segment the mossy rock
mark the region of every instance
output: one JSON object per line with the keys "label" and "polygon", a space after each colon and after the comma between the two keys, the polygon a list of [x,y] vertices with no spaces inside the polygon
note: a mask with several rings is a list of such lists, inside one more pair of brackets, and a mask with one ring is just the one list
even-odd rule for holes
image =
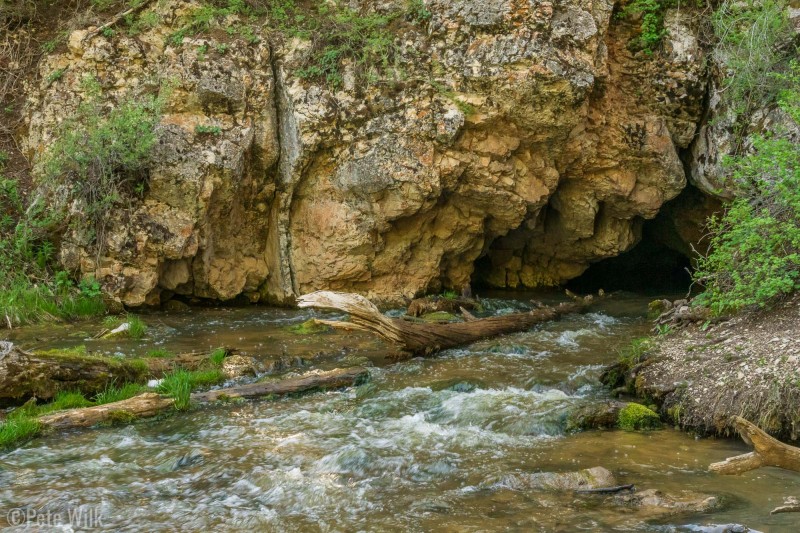
{"label": "mossy rock", "polygon": [[619,428],[630,431],[658,429],[662,427],[662,423],[658,414],[644,405],[634,403],[630,403],[619,411],[617,423]]}
{"label": "mossy rock", "polygon": [[436,312],[428,313],[421,316],[420,319],[426,322],[450,322],[459,321],[459,318],[455,315],[451,313],[444,311],[438,311]]}
{"label": "mossy rock", "polygon": [[331,332],[334,329],[324,324],[319,323],[314,319],[310,319],[300,324],[292,326],[290,326],[286,329],[290,332],[299,335],[319,334]]}

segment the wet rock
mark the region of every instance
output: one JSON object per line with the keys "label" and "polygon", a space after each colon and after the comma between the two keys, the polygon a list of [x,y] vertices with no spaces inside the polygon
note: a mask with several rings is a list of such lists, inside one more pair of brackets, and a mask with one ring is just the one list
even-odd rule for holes
{"label": "wet rock", "polygon": [[614,401],[610,401],[589,403],[578,407],[571,411],[567,416],[565,428],[567,432],[591,429],[608,428],[612,428],[617,426],[620,412],[629,404],[626,402]]}
{"label": "wet rock", "polygon": [[255,376],[257,373],[257,364],[254,358],[236,354],[225,358],[222,364],[222,370],[227,379],[234,379],[249,376]]}
{"label": "wet rock", "polygon": [[171,299],[164,303],[162,307],[164,311],[175,313],[189,312],[192,308],[187,304],[179,300]]}
{"label": "wet rock", "polygon": [[613,502],[618,505],[634,507],[639,511],[650,516],[664,516],[687,513],[702,513],[709,512],[718,508],[720,504],[717,497],[687,491],[678,496],[663,493],[654,489],[649,489],[638,492],[614,495]]}
{"label": "wet rock", "polygon": [[612,487],[618,485],[616,478],[608,469],[599,466],[574,472],[556,473],[547,472],[517,475],[504,478],[498,485],[516,490],[531,490],[569,491]]}

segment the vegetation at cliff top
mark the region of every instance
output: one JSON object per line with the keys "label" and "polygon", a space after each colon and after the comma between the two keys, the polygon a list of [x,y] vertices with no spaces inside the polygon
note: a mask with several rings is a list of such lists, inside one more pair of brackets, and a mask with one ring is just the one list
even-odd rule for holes
{"label": "vegetation at cliff top", "polygon": [[632,0],[618,13],[618,17],[623,18],[633,16],[641,16],[640,31],[638,38],[631,42],[631,47],[641,50],[650,55],[657,49],[667,32],[664,23],[666,9],[684,7],[702,7],[706,4],[706,0],[660,0]]}

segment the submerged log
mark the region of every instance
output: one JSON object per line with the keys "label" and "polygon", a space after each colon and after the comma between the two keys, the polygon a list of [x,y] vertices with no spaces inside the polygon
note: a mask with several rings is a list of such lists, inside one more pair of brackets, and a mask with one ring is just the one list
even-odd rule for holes
{"label": "submerged log", "polygon": [[461,323],[429,324],[411,322],[384,316],[377,307],[364,297],[355,294],[325,291],[319,291],[299,297],[297,301],[299,308],[310,308],[331,309],[349,313],[351,317],[351,322],[318,320],[318,322],[337,328],[349,330],[356,329],[373,333],[411,353],[418,354],[430,354],[437,351],[467,344],[483,339],[505,334],[527,330],[537,324],[558,319],[563,315],[583,311],[593,302],[593,297],[575,298],[573,302],[563,303],[557,306],[545,307],[527,312],[471,320]]}
{"label": "submerged log", "polygon": [[52,399],[61,390],[76,390],[90,396],[104,389],[112,382],[122,383],[133,382],[141,383],[145,380],[148,369],[144,366],[109,357],[55,352],[31,353],[23,350],[8,342],[0,341],[0,406],[18,405],[33,397],[44,400]]}
{"label": "submerged log", "polygon": [[[221,399],[273,397],[306,392],[336,389],[356,385],[368,375],[367,369],[360,367],[353,367],[311,374],[270,383],[256,383],[206,392],[191,394],[191,402],[196,404],[211,403]],[[174,408],[174,399],[154,393],[145,393],[126,400],[97,406],[62,411],[39,417],[38,421],[45,428],[61,430],[89,427],[104,423],[129,422],[136,419],[152,417],[166,412]]]}
{"label": "submerged log", "polygon": [[746,454],[728,458],[724,461],[711,464],[708,469],[712,472],[725,475],[739,474],[762,467],[772,466],[800,472],[800,449],[783,443],[772,437],[747,420],[741,417],[735,417],[734,424],[745,443],[754,447],[754,451]]}

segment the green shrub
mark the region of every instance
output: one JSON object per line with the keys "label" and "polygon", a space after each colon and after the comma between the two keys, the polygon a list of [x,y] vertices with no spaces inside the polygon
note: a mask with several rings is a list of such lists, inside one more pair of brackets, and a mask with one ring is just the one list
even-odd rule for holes
{"label": "green shrub", "polygon": [[776,103],[781,92],[790,88],[784,75],[788,71],[791,60],[797,56],[796,46],[792,44],[795,33],[787,15],[788,0],[724,0],[711,16],[717,42],[713,51],[718,62],[725,65],[730,74],[724,78],[724,85],[720,93],[724,101],[738,118],[734,126],[736,137],[736,150],[741,151],[752,113]]}
{"label": "green shrub", "polygon": [[107,112],[99,96],[100,89],[95,78],[85,78],[84,86],[90,95],[79,107],[75,115],[64,121],[58,132],[55,143],[49,148],[37,170],[41,183],[50,190],[53,200],[66,189],[66,197],[59,202],[50,202],[63,208],[75,202],[79,208],[69,215],[72,228],[86,228],[85,241],[102,246],[106,228],[111,212],[128,207],[146,186],[151,152],[157,141],[155,129],[160,117],[161,100],[151,96],[128,97]]}
{"label": "green shrub", "polygon": [[[705,292],[698,296],[696,303],[709,306],[716,314],[734,312],[748,306],[765,306],[778,297],[789,294],[800,288],[800,149],[797,144],[776,134],[753,136],[751,153],[735,157],[727,161],[737,188],[737,198],[727,206],[723,215],[711,218],[709,224],[711,238],[709,255],[699,259],[694,279],[705,287]],[[790,117],[800,117],[800,64],[795,63],[791,74],[781,76],[790,82],[792,89],[781,91],[780,104]]]}
{"label": "green shrub", "polygon": [[618,424],[619,428],[630,431],[639,430],[657,429],[662,427],[659,415],[649,408],[643,405],[634,403],[630,403],[623,408],[619,413],[618,418]]}

